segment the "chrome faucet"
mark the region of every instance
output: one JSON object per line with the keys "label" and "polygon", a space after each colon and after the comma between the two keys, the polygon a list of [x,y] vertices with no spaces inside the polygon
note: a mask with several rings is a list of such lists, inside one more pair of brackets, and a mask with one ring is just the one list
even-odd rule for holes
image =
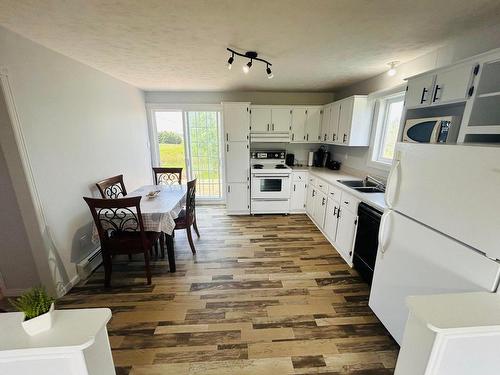
{"label": "chrome faucet", "polygon": [[365,178],[365,180],[366,182],[371,181],[376,184],[376,188],[378,188],[385,191],[386,186],[384,182],[381,180],[370,175],[367,175]]}

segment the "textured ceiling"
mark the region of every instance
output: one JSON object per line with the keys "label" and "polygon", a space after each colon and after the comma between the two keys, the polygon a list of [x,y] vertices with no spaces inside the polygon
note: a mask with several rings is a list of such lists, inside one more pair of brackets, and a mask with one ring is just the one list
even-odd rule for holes
{"label": "textured ceiling", "polygon": [[[148,0],[144,1],[50,0],[0,0],[0,24],[34,41],[143,89],[204,91],[209,90],[329,91],[378,74],[387,69],[386,63],[395,60],[408,61],[437,47],[449,38],[472,28],[498,23],[500,19],[500,0],[225,0]],[[237,59],[231,72],[226,68],[227,54],[225,50],[228,46],[242,50],[254,50],[273,63],[274,79],[267,80],[264,66],[256,63],[248,75],[241,74],[243,60]]]}

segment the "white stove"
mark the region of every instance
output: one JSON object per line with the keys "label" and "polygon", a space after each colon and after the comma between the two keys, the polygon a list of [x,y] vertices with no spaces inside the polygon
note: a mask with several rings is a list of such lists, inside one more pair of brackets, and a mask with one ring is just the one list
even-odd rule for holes
{"label": "white stove", "polygon": [[251,214],[266,214],[273,213],[288,214],[290,201],[291,169],[285,163],[286,151],[251,151]]}

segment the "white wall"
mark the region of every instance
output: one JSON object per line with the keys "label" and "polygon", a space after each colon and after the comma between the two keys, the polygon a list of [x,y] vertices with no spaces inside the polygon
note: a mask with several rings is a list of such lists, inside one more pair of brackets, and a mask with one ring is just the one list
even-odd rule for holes
{"label": "white wall", "polygon": [[[91,217],[82,197],[92,195],[94,183],[100,179],[123,173],[127,188],[131,190],[151,181],[151,167],[143,92],[138,89],[82,64],[32,42],[0,27],[0,67],[7,68],[9,78],[22,130],[24,134],[36,184],[56,253],[51,263],[58,287],[62,288],[75,279],[76,273],[75,265],[93,245],[88,242]],[[81,236],[87,236],[87,240],[81,241]]]}
{"label": "white wall", "polygon": [[[500,24],[495,26],[484,28],[480,28],[465,34],[455,36],[439,49],[397,67],[397,74],[391,78],[385,73],[379,75],[337,91],[335,94],[336,99],[341,99],[353,95],[358,94],[362,95],[384,90],[388,90],[404,83],[405,78],[436,68],[448,65],[459,60],[496,48],[500,47]],[[344,165],[352,168],[364,170],[370,173],[374,173],[384,176],[388,173],[377,169],[369,168],[366,163],[368,159],[368,148],[350,148],[339,146],[333,146],[332,150],[336,160],[342,161]]]}
{"label": "white wall", "polygon": [[333,101],[334,97],[333,93],[317,93],[295,92],[260,92],[256,91],[242,92],[184,92],[153,91],[145,93],[145,99],[147,103],[195,104],[219,104],[224,101],[247,102],[254,104],[285,105],[319,105],[328,103]]}

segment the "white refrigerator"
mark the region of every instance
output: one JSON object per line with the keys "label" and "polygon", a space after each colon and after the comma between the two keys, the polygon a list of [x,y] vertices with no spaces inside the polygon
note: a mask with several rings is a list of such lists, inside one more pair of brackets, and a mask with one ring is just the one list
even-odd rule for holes
{"label": "white refrigerator", "polygon": [[408,313],[406,296],[479,291],[497,292],[500,275],[500,172],[500,147],[430,144],[397,143],[395,159],[389,175],[385,197],[388,208],[383,213],[379,235],[379,244],[369,305],[397,342],[401,344]]}

